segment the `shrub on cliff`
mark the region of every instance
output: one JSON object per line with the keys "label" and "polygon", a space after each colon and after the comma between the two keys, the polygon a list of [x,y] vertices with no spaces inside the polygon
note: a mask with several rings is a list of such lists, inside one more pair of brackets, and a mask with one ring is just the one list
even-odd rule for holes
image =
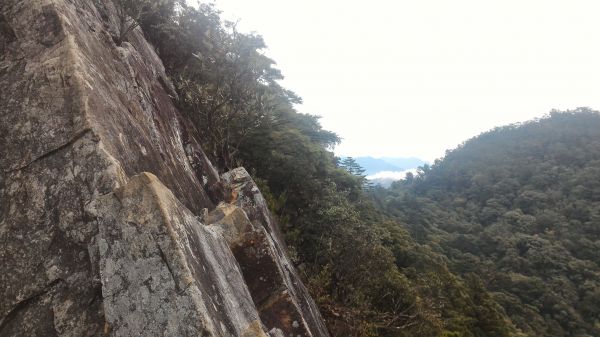
{"label": "shrub on cliff", "polygon": [[165,8],[173,8],[175,1],[173,0],[113,0],[116,8],[119,22],[119,31],[115,41],[116,44],[120,46],[134,29],[139,26],[146,16],[150,16],[159,11],[164,11]]}

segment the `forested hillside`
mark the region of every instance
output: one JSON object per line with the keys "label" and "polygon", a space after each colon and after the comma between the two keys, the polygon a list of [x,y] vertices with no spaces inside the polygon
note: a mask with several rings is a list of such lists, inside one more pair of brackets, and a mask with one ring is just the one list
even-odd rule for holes
{"label": "forested hillside", "polygon": [[539,120],[498,128],[467,141],[430,167],[423,167],[418,175],[394,184],[391,190],[375,191],[379,204],[390,214],[407,225],[412,235],[417,241],[446,256],[450,269],[463,277],[477,275],[492,295],[492,300],[501,305],[514,324],[527,336],[600,336],[600,113],[581,108],[573,111],[553,112]]}
{"label": "forested hillside", "polygon": [[[264,55],[265,43],[259,35],[239,33],[234,23],[223,22],[214,6],[191,7],[180,1],[115,0],[122,10],[122,26],[135,28],[138,23],[159,54],[174,86],[164,82],[178,108],[190,118],[202,136],[203,147],[221,173],[238,166],[245,166],[259,184],[286,237],[290,255],[318,303],[333,336],[344,337],[444,336],[448,337],[547,336],[598,336],[599,273],[598,234],[599,163],[598,116],[590,112],[558,114],[539,122],[499,129],[469,142],[432,166],[387,190],[370,189],[360,169],[333,156],[332,149],[340,140],[336,134],[322,129],[317,116],[297,113],[295,107],[302,99],[276,82],[283,77],[273,61]],[[112,37],[118,43],[128,43],[126,34]]]}

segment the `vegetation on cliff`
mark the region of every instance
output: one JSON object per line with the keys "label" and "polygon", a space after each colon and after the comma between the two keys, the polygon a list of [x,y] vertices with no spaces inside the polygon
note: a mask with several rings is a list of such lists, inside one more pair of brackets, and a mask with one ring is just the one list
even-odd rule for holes
{"label": "vegetation on cliff", "polygon": [[[597,243],[597,190],[587,181],[598,181],[595,154],[599,147],[591,127],[571,132],[576,127],[592,126],[598,115],[580,110],[579,120],[570,114],[556,114],[546,120],[519,127],[513,126],[485,134],[448,154],[447,158],[387,190],[369,188],[360,169],[349,161],[341,162],[330,151],[340,140],[337,135],[320,127],[318,116],[297,113],[293,107],[302,100],[276,82],[283,76],[263,53],[266,44],[259,35],[239,33],[234,23],[222,22],[218,11],[208,4],[195,8],[173,0],[144,11],[137,19],[149,41],[153,43],[177,90],[176,102],[203,136],[203,147],[221,171],[244,165],[256,178],[284,232],[292,256],[326,318],[333,336],[570,336],[597,335],[599,295]],[[574,137],[581,131],[587,138]]]}

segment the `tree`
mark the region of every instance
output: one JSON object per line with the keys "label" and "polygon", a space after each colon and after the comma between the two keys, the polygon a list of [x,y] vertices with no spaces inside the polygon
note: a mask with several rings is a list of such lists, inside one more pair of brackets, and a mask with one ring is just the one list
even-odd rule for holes
{"label": "tree", "polygon": [[117,11],[119,22],[119,31],[115,42],[119,47],[131,32],[137,27],[139,26],[144,16],[150,13],[160,7],[168,4],[173,5],[174,0],[113,0]]}
{"label": "tree", "polygon": [[354,158],[350,157],[347,157],[342,160],[340,166],[346,169],[349,173],[357,176],[364,177],[364,174],[365,170],[358,164]]}

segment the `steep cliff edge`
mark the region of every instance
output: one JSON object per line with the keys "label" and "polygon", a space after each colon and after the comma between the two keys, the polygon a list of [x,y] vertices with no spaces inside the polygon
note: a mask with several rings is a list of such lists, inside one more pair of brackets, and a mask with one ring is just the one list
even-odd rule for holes
{"label": "steep cliff edge", "polygon": [[[119,30],[111,3],[100,13],[93,0],[5,0],[0,3],[0,259],[3,272],[0,276],[0,336],[156,336],[322,336],[328,335],[321,317],[285,253],[285,246],[256,186],[243,168],[219,177],[199,146],[198,136],[172,103],[173,92],[158,56],[137,30],[118,48],[110,35]],[[223,196],[222,186],[228,184],[237,197]],[[223,209],[235,207],[238,218],[227,217]]]}

